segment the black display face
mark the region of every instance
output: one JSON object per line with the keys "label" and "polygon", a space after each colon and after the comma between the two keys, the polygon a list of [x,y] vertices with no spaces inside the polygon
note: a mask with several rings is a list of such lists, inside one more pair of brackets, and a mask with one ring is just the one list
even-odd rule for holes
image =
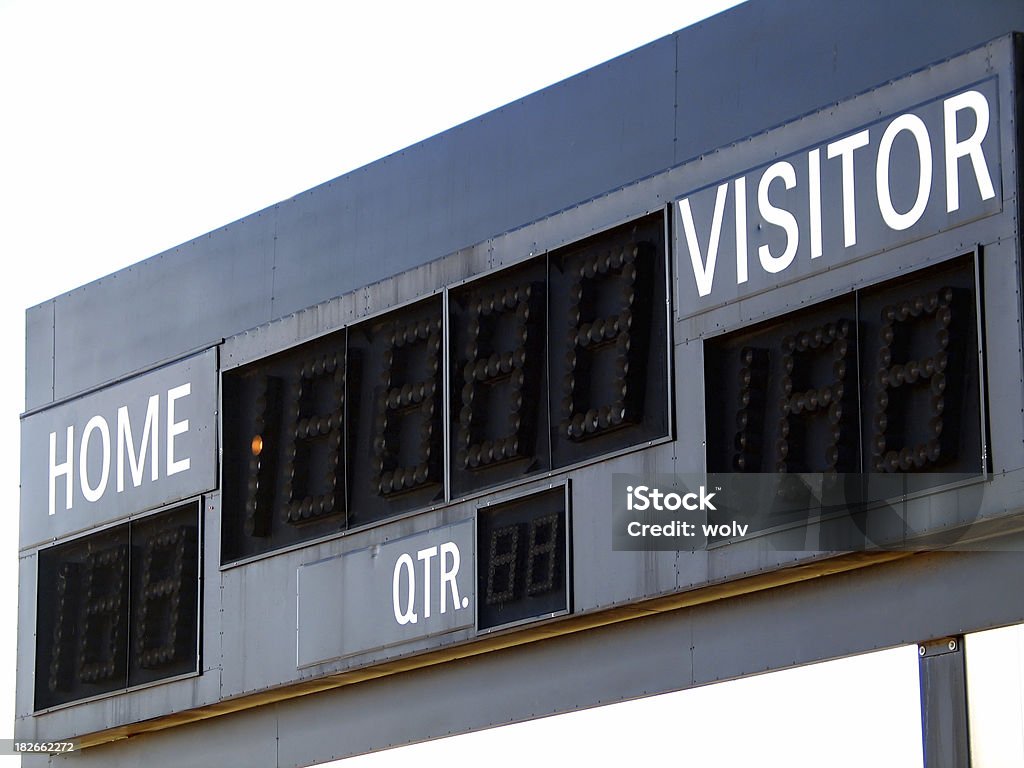
{"label": "black display face", "polygon": [[438,296],[349,328],[349,361],[357,375],[350,384],[352,403],[349,409],[354,446],[350,468],[350,526],[370,523],[443,500],[444,445],[442,399],[443,387],[443,344],[442,297]]}
{"label": "black display face", "polygon": [[450,292],[452,347],[451,396],[452,430],[452,492],[457,495],[550,468],[546,372],[547,322],[547,258],[542,257]]}
{"label": "black display face", "polygon": [[[448,316],[443,318],[443,298],[439,294],[223,374],[223,562],[234,561],[377,521],[668,436],[667,301],[664,217],[658,213],[448,290]],[[447,402],[449,440],[446,457],[444,410]],[[443,374],[446,343],[449,361],[447,386]]]}
{"label": "black display face", "polygon": [[345,524],[346,500],[346,334],[344,330],[223,376],[224,504],[225,511],[223,531],[224,551],[240,556],[282,546],[342,529]]}
{"label": "black display face", "polygon": [[569,519],[564,486],[512,501],[479,509],[477,524],[478,580],[478,628],[482,630],[569,610],[569,560],[567,547]]}
{"label": "black display face", "polygon": [[550,332],[551,432],[553,465],[558,468],[663,436],[668,433],[666,291],[663,224],[661,216],[652,216],[550,254]]}
{"label": "black display face", "polygon": [[39,555],[35,706],[37,710],[198,670],[199,504],[192,503],[41,551]]}
{"label": "black display face", "polygon": [[974,258],[964,257],[901,277],[705,342],[708,472],[758,472],[976,474],[984,471],[977,301]]}

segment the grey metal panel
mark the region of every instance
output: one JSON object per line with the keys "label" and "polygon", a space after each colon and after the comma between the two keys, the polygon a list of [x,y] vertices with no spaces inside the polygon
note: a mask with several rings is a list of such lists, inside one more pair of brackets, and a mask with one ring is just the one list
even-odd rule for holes
{"label": "grey metal panel", "polygon": [[919,650],[922,654],[919,663],[922,715],[922,730],[925,764],[928,768],[941,768],[945,766],[968,766],[970,762],[970,742],[968,734],[968,722],[965,660],[962,636],[921,645]]}
{"label": "grey metal panel", "polygon": [[[281,204],[275,283],[275,315],[293,311],[440,257],[672,165],[673,106],[669,98],[674,82],[674,43],[666,38],[455,128]],[[306,247],[311,237],[316,237],[318,248]]]}
{"label": "grey metal panel", "polygon": [[277,557],[259,561],[222,574],[221,583],[222,614],[220,632],[221,696],[225,697],[272,686],[297,677],[295,665],[296,567],[287,563],[293,557]]}
{"label": "grey metal panel", "polygon": [[[207,491],[217,485],[217,349],[210,350],[119,384],[27,416],[22,419],[20,547],[29,547]],[[121,435],[121,424],[130,425],[131,443]],[[140,479],[136,485],[131,461],[139,461]],[[91,499],[84,494],[85,483],[98,495]],[[127,408],[128,422],[122,422],[120,408]],[[67,505],[67,486],[72,485],[71,504]],[[72,429],[70,453],[68,449],[68,429]],[[155,396],[157,411],[149,410]],[[170,406],[174,402],[173,430]],[[83,455],[89,462],[82,466]]]}
{"label": "grey metal panel", "polygon": [[[196,349],[218,343],[222,338],[271,319],[275,210],[268,209],[58,297],[55,301],[55,397],[59,399]],[[30,349],[36,340],[29,338]]]}
{"label": "grey metal panel", "polygon": [[16,684],[15,701],[15,713],[17,717],[30,715],[33,710],[35,659],[35,632],[37,608],[36,603],[37,582],[36,578],[38,558],[35,553],[19,555],[18,566],[18,598],[17,607],[18,645],[16,657],[19,661],[15,671]]}
{"label": "grey metal panel", "polygon": [[[697,554],[611,553],[609,525],[574,527],[575,609],[581,612],[794,565],[816,561],[826,556],[810,538],[801,553],[777,548],[769,542],[754,541]],[[677,324],[683,338],[705,333],[707,328],[726,329],[765,315],[890,277],[925,263],[957,255],[980,241],[992,244],[993,268],[986,272],[987,290],[1002,303],[1013,300],[1018,281],[1014,245],[1000,241],[1013,232],[1012,205],[1001,215],[988,218],[821,275],[714,312],[709,317]],[[703,386],[698,377],[704,365],[699,341],[686,341],[675,347],[679,426],[677,442],[572,470],[575,509],[587,521],[606,506],[611,472],[700,472],[703,468]],[[379,311],[445,284],[445,278],[461,273],[457,261],[445,259],[268,326],[227,343],[237,363],[303,340],[307,335],[345,324],[348,313]],[[592,221],[615,221],[692,183],[688,165],[601,198],[567,216],[544,221],[488,242],[493,254],[514,255],[556,241]],[[929,97],[950,87],[947,77],[971,78],[1008,65],[1009,45],[1004,39],[958,62],[937,66],[912,78],[909,96],[906,82],[884,89],[867,100],[854,101],[785,128],[794,134],[786,140],[798,143],[815,140],[840,110],[852,126],[871,110],[898,111],[909,99]],[[997,355],[988,374],[1004,383],[1002,407],[1019,414],[1019,357]],[[237,658],[247,652],[231,645],[227,691],[248,691],[287,681],[292,671],[279,667],[279,677],[259,669],[251,679],[239,680]],[[716,154],[716,173],[769,151],[775,136]],[[1013,477],[992,484],[982,516],[1000,515],[1017,506],[1013,500]],[[1024,467],[1024,460],[1012,438],[1014,419],[1001,422],[999,468]],[[368,655],[347,665],[326,664],[310,674],[323,674],[381,660],[386,656]],[[937,511],[930,499],[910,511],[934,525]],[[251,605],[228,609],[229,623],[256,610]],[[1011,162],[1002,167],[1007,190],[1015,184]],[[382,526],[386,536],[405,529],[404,524]],[[484,263],[482,248],[471,251],[478,269]],[[280,610],[273,599],[256,612]],[[942,509],[945,523],[953,520],[950,510]],[[1003,81],[1000,93],[1005,98],[1010,85]],[[347,551],[352,542],[330,548]],[[452,642],[462,642],[467,636],[451,637]],[[410,646],[401,650],[411,654],[418,649]],[[539,479],[518,490],[545,482]],[[970,515],[967,506],[956,514]],[[266,621],[276,627],[280,618]]]}
{"label": "grey metal panel", "polygon": [[60,766],[118,768],[137,768],[141,766],[184,768],[210,768],[217,765],[226,768],[252,768],[278,765],[278,717],[274,706],[270,706],[238,715],[149,734],[145,738],[123,740],[52,758],[50,766]]}
{"label": "grey metal panel", "polygon": [[[331,659],[298,669],[296,664],[297,573],[304,565],[384,545],[388,542],[467,521],[472,517],[474,507],[468,502],[424,513],[262,559],[221,570],[219,579],[222,613],[218,620],[220,627],[221,696],[225,697],[267,689],[303,679],[315,678],[417,653],[438,646],[438,637],[416,637],[396,646],[369,648],[355,655]],[[453,644],[470,640],[473,634],[472,626],[443,634],[443,642]],[[385,620],[394,623],[388,596],[387,613],[376,613],[379,630]],[[469,568],[472,564],[467,560],[461,568]]]}
{"label": "grey metal panel", "polygon": [[[221,369],[227,370],[275,353],[349,325],[363,318],[416,300],[488,270],[495,255],[495,241],[488,241],[409,270],[391,279],[375,283],[314,305],[226,339],[221,349]],[[502,248],[502,253],[507,256],[511,249]],[[515,249],[520,259],[526,254]]]}
{"label": "grey metal panel", "polygon": [[[1024,593],[1018,588],[1024,567],[1020,553],[935,553],[912,556],[892,563],[534,643],[296,699],[291,702],[225,716],[139,739],[92,748],[73,756],[76,765],[121,768],[146,762],[153,765],[300,766],[439,736],[693,686],[789,666],[1024,621]],[[443,706],[424,706],[424,702],[443,702]],[[276,750],[268,739],[277,737]]]}
{"label": "grey metal panel", "polygon": [[223,612],[223,591],[221,587],[218,552],[220,552],[220,493],[216,492],[204,496],[202,501],[201,518],[203,549],[201,553],[200,660],[201,675],[196,682],[203,700],[213,700],[220,696],[221,690],[222,634]]}
{"label": "grey metal panel", "polygon": [[465,521],[299,566],[297,576],[297,665],[301,667],[386,646],[400,644],[473,626],[476,606],[476,558],[473,520]]}
{"label": "grey metal panel", "polygon": [[54,315],[55,301],[51,300],[26,310],[26,378],[25,383],[26,409],[31,409],[53,401]]}
{"label": "grey metal panel", "polygon": [[703,609],[693,632],[695,683],[700,684],[885,647],[911,643],[966,631],[1014,623],[1024,618],[1024,594],[1010,585],[1018,583],[1024,570],[1024,557],[1018,552],[916,554],[901,561],[714,604]]}
{"label": "grey metal panel", "polygon": [[650,475],[671,473],[672,450],[670,443],[658,447],[578,469],[572,473],[573,516],[576,522],[573,526],[574,607],[577,612],[588,611],[636,599],[637,595],[652,596],[673,591],[677,588],[676,552],[619,552],[612,549],[612,522],[609,506],[612,474],[616,472]]}
{"label": "grey metal panel", "polygon": [[784,0],[780,2],[749,2],[678,33],[677,128],[676,162],[682,162],[720,146],[760,132],[805,113],[843,99],[1024,26],[1024,6],[1015,0],[982,0],[966,3],[955,0],[871,0],[855,4],[814,0]]}
{"label": "grey metal panel", "polygon": [[[656,620],[639,622],[629,631],[611,627],[571,638],[559,638],[405,674],[396,686],[386,681],[372,681],[354,688],[329,692],[320,700],[301,701],[280,713],[280,766],[302,766],[331,757],[343,757],[399,744],[562,712],[613,700],[632,698],[686,686],[690,676],[690,648],[676,623]],[[331,721],[318,715],[327,707],[333,713]],[[443,702],[442,706],[424,706],[424,702]]]}

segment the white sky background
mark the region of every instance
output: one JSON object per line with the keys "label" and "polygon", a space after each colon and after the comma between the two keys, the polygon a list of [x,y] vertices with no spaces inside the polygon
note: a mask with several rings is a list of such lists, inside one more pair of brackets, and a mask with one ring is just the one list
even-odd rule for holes
{"label": "white sky background", "polygon": [[[449,2],[202,1],[153,2],[0,0],[0,254],[6,277],[0,281],[3,357],[7,374],[0,387],[0,603],[7,609],[0,630],[0,737],[13,734],[19,435],[18,416],[24,405],[24,310],[35,304],[200,235],[735,4],[729,0],[632,0],[599,5],[590,0],[521,0],[515,3]],[[748,741],[763,762],[774,753],[779,765],[817,765],[829,746],[806,741],[805,763],[795,759],[790,747],[765,748],[758,717],[777,707],[755,693],[765,685],[755,680],[707,689],[691,708],[674,716],[677,724],[702,716],[728,720],[737,742]],[[822,683],[810,670],[798,670],[782,685],[821,708]],[[890,670],[862,663],[848,674],[875,694]],[[902,766],[914,755],[884,751],[872,764]],[[915,726],[917,690],[911,685],[909,701],[897,704]],[[642,704],[631,710],[638,724],[655,715]],[[535,735],[561,727],[551,720],[533,724]],[[605,758],[616,748],[606,739],[594,741]],[[905,652],[892,669],[914,669]],[[95,344],[118,344],[116,328]],[[372,758],[372,766],[387,766],[387,754]],[[454,750],[453,742],[435,742],[433,749]],[[608,727],[591,724],[592,732],[608,734]],[[830,766],[845,758],[832,752]],[[463,739],[468,750],[481,742]]]}

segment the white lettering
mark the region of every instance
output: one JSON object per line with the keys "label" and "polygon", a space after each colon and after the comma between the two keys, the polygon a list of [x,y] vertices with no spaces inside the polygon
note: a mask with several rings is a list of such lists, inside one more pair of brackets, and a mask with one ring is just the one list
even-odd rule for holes
{"label": "white lettering", "polygon": [[[464,607],[460,596],[456,579],[460,566],[460,553],[457,545],[453,542],[444,542],[440,548],[440,611],[443,615],[447,609],[447,598],[450,591],[453,607],[458,610]],[[448,592],[444,589],[448,585]]]}
{"label": "white lettering", "polygon": [[[880,142],[876,170],[876,187],[879,209],[886,224],[893,230],[905,230],[917,223],[925,211],[930,193],[932,178],[932,155],[929,135],[924,122],[914,114],[904,114],[892,121],[883,134]],[[907,131],[913,136],[918,146],[919,162],[919,179],[917,196],[913,205],[905,214],[896,211],[891,200],[890,177],[890,157],[893,144],[897,135],[903,131]]]}
{"label": "white lettering", "polygon": [[799,230],[796,218],[790,211],[772,205],[769,198],[769,189],[772,181],[778,178],[782,180],[786,189],[793,189],[797,184],[795,170],[789,162],[781,161],[769,167],[762,176],[759,184],[758,195],[759,210],[763,219],[784,229],[786,233],[787,243],[783,252],[779,257],[772,256],[768,244],[761,245],[758,252],[761,264],[765,271],[773,274],[780,272],[791,264],[795,256],[799,241]]}
{"label": "white lettering", "polygon": [[57,477],[61,475],[65,476],[65,510],[71,510],[73,501],[73,472],[74,426],[68,426],[66,430],[66,461],[60,464],[56,464],[56,432],[51,432],[49,436],[49,492],[48,515],[55,515],[55,486]]}
{"label": "white lettering", "polygon": [[631,493],[630,498],[634,501],[629,506],[630,511],[634,509],[641,511],[645,511],[650,507],[650,502],[646,495],[648,488],[647,486],[637,486]]}
{"label": "white lettering", "polygon": [[705,486],[700,486],[700,493],[699,506],[703,511],[708,509],[717,511],[716,507],[712,504],[712,499],[716,494],[715,492],[708,494]]}
{"label": "white lettering", "polygon": [[191,384],[187,383],[168,390],[167,397],[168,402],[167,407],[167,476],[190,469],[190,458],[175,460],[174,440],[177,435],[183,434],[189,430],[189,420],[185,419],[179,422],[175,422],[175,401],[191,394]]}
{"label": "white lettering", "polygon": [[[79,457],[79,468],[80,480],[83,494],[87,501],[95,502],[104,494],[109,476],[110,462],[110,441],[109,428],[105,419],[98,415],[92,417],[87,423],[83,431]],[[99,431],[102,448],[101,471],[99,483],[94,487],[90,485],[88,474],[88,454],[91,437],[94,431]]]}
{"label": "white lettering", "polygon": [[694,275],[700,296],[707,296],[712,289],[728,187],[728,183],[723,183],[718,187],[706,261],[702,258],[693,217],[688,198],[679,201],[679,207]]}
{"label": "white lettering", "polygon": [[868,145],[869,141],[869,130],[865,130],[831,143],[827,147],[827,158],[832,159],[838,156],[842,158],[842,188],[844,232],[844,241],[845,247],[851,247],[857,243],[856,224],[855,187],[853,154],[855,150]]}
{"label": "white lettering", "polygon": [[[399,625],[416,624],[418,620],[414,607],[416,592],[414,568],[414,564],[409,554],[402,554],[396,563],[393,575],[393,610],[396,621]],[[406,580],[408,584],[408,591],[406,604],[404,612],[400,604],[400,592],[403,571],[406,575]]]}
{"label": "white lettering", "polygon": [[810,245],[810,255],[812,259],[821,257],[823,253],[822,222],[821,179],[820,149],[813,149],[808,154],[808,182]]}
{"label": "white lettering", "polygon": [[151,481],[158,480],[159,411],[159,395],[153,395],[149,399],[143,431],[138,452],[136,456],[129,414],[127,406],[122,406],[118,409],[117,428],[117,492],[124,492],[124,457],[126,453],[134,487],[139,487],[143,478],[143,469],[147,452],[152,445],[150,468]]}
{"label": "white lettering", "polygon": [[736,223],[735,221],[737,283],[742,284],[748,280],[747,218],[746,201],[746,177],[740,177],[735,180],[735,201]]}
{"label": "white lettering", "polygon": [[732,538],[744,536],[749,528],[749,524],[740,524],[737,520],[730,523],[716,524],[701,524],[705,537],[711,537],[718,536]]}
{"label": "white lettering", "polygon": [[424,583],[423,590],[424,594],[423,603],[423,610],[424,618],[429,618],[431,615],[430,564],[431,559],[438,554],[438,550],[437,545],[417,552],[417,559],[423,562],[423,575]]}
{"label": "white lettering", "polygon": [[[947,212],[953,212],[960,208],[959,187],[959,159],[966,156],[971,162],[982,200],[988,200],[995,196],[993,185],[981,146],[989,128],[990,114],[989,105],[985,96],[979,92],[972,90],[957,95],[945,100],[943,105],[944,113],[945,158],[947,197]],[[976,125],[973,135],[961,142],[957,140],[957,114],[964,109],[971,109],[976,115]]]}
{"label": "white lettering", "polygon": [[675,511],[682,507],[690,511],[699,510],[717,510],[712,501],[717,492],[707,493],[707,487],[702,485],[699,489],[699,493],[691,492],[681,496],[675,492],[664,493],[657,489],[650,489],[646,486],[627,486],[626,490],[627,494],[626,502],[628,510],[634,510],[644,511],[650,508],[660,511]]}

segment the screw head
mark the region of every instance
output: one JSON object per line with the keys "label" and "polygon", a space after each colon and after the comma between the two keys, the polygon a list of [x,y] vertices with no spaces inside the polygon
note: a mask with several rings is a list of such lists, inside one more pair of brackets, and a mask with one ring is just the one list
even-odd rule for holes
{"label": "screw head", "polygon": [[948,643],[948,649],[951,651],[955,651],[957,648],[957,642],[955,639],[951,639]]}
{"label": "screw head", "polygon": [[924,645],[920,645],[918,650],[919,652],[919,656],[923,656],[922,657],[926,655],[926,649]]}

